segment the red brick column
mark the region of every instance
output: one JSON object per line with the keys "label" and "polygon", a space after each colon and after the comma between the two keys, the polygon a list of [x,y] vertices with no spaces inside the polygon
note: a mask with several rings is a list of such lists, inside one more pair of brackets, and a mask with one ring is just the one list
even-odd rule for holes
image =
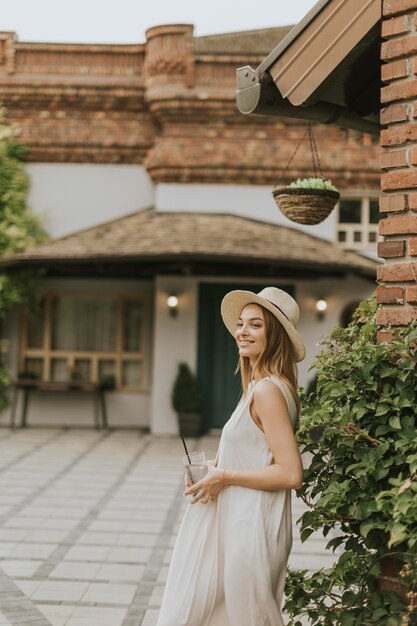
{"label": "red brick column", "polygon": [[[384,327],[406,325],[417,318],[417,0],[383,0],[382,43],[381,51],[383,88],[381,94],[382,109],[381,122],[384,126],[381,135],[382,196],[380,202],[381,217],[378,231],[386,238],[378,247],[378,255],[386,260],[378,270],[378,279],[385,284],[377,289],[378,302],[383,305],[378,315],[378,323]],[[386,332],[381,331],[380,338],[386,338]]]}

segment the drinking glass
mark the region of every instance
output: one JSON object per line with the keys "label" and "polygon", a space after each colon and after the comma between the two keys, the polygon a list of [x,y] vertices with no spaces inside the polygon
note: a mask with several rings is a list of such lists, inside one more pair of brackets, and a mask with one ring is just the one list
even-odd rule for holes
{"label": "drinking glass", "polygon": [[189,454],[182,457],[183,463],[184,464],[188,481],[192,484],[194,484],[204,477],[208,471],[208,466],[204,450],[196,450],[198,451],[190,452]]}

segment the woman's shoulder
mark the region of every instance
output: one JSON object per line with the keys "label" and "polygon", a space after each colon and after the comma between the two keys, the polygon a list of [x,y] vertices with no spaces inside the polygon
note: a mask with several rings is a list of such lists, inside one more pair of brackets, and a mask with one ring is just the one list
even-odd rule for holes
{"label": "woman's shoulder", "polygon": [[276,374],[272,374],[267,376],[256,382],[253,387],[259,389],[271,387],[268,383],[272,383],[275,387],[282,388],[282,387],[289,388],[289,383],[285,379],[280,376]]}
{"label": "woman's shoulder", "polygon": [[283,383],[278,376],[270,375],[258,381],[254,384],[253,389],[255,395],[260,396],[275,394],[278,391],[285,395],[285,391],[283,387]]}
{"label": "woman's shoulder", "polygon": [[284,399],[290,412],[296,414],[296,406],[290,384],[283,378],[277,375],[270,375],[257,382],[254,388],[254,397],[266,398],[280,397]]}

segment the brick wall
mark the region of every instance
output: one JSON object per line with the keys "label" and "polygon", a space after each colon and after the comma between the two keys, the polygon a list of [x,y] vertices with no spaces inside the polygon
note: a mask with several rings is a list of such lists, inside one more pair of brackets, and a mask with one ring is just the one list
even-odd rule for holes
{"label": "brick wall", "polygon": [[[378,269],[378,279],[384,283],[377,288],[378,300],[383,306],[379,312],[378,320],[381,326],[390,327],[408,324],[417,318],[417,124],[417,0],[383,0],[382,45],[381,50],[383,87],[381,93],[382,106],[381,121],[384,127],[381,133],[381,166],[383,171],[381,180],[382,194],[380,201],[381,218],[379,228],[384,240],[378,247],[378,253],[386,262]],[[380,332],[381,340],[387,337],[386,329]]]}
{"label": "brick wall", "polygon": [[[146,43],[131,45],[58,44],[20,42],[14,33],[0,33],[0,102],[7,107],[10,119],[21,126],[21,140],[29,146],[29,160],[33,162],[132,163],[144,164],[155,182],[256,184],[273,186],[281,181],[282,173],[305,129],[305,122],[255,116],[243,117],[236,107],[235,92],[236,68],[245,64],[258,65],[270,51],[273,43],[256,32],[195,39],[191,25],[155,26],[148,31]],[[379,148],[376,141],[368,135],[331,126],[317,125],[316,134],[323,170],[342,190],[379,190]],[[312,175],[312,159],[308,142],[304,143],[292,164],[286,179]],[[282,37],[289,29],[283,29],[276,35]]]}

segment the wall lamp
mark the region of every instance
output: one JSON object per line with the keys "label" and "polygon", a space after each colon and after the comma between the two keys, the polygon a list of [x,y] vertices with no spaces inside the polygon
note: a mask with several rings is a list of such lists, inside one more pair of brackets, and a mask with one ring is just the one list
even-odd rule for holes
{"label": "wall lamp", "polygon": [[178,297],[174,294],[172,294],[168,296],[167,300],[167,304],[169,311],[171,317],[176,317],[178,313]]}
{"label": "wall lamp", "polygon": [[324,319],[328,306],[326,299],[321,297],[317,299],[315,307],[316,309],[317,319],[320,321]]}

